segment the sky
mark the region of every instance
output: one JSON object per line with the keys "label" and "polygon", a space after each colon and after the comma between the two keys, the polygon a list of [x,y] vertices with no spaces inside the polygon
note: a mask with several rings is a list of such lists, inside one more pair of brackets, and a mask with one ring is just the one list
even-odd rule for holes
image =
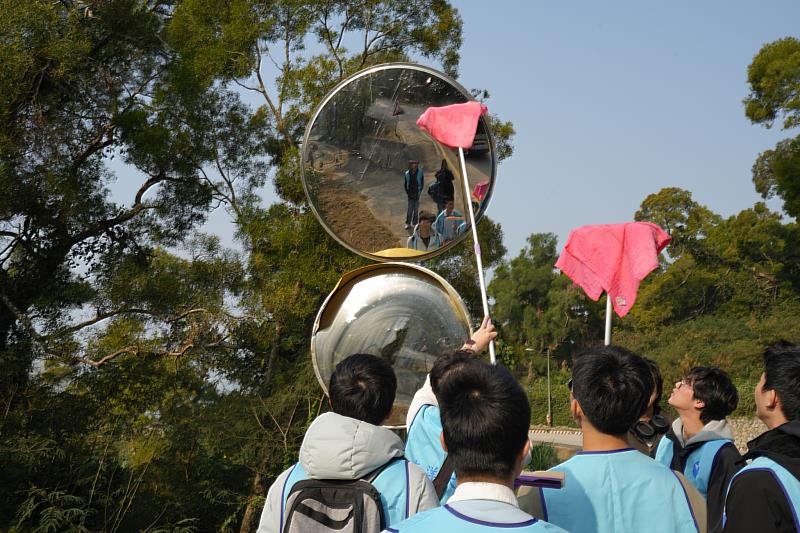
{"label": "sky", "polygon": [[[466,88],[484,88],[490,92],[489,110],[515,125],[514,155],[499,166],[496,187],[486,214],[502,225],[509,258],[518,255],[532,232],[551,232],[558,236],[560,251],[571,229],[584,225],[631,221],[643,199],[665,187],[680,187],[691,192],[695,200],[723,216],[731,216],[761,200],[752,183],[751,167],[759,153],[774,146],[779,139],[798,134],[751,124],[744,114],[743,99],[748,95],[747,67],[763,45],[786,36],[800,37],[800,1],[747,1],[733,0],[612,1],[606,2],[496,0],[490,3],[461,0],[454,2],[464,21],[459,80]],[[768,206],[779,211],[781,202],[769,201]]]}

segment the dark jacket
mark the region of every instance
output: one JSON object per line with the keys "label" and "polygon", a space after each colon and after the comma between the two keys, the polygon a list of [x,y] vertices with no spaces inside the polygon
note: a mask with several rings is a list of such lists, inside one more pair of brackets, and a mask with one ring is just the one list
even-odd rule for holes
{"label": "dark jacket", "polygon": [[[714,458],[706,494],[708,532],[721,532],[725,498],[728,487],[733,476],[742,466],[741,455],[732,442],[721,447]],[[681,472],[685,471],[688,456],[709,441],[724,438],[732,438],[732,434],[724,421],[713,421],[705,426],[703,431],[691,438],[684,444],[682,439],[676,435],[676,427],[679,432],[683,426],[678,418],[669,429],[664,438],[671,440],[673,447],[673,455],[670,468]],[[716,428],[715,423],[720,426]]]}
{"label": "dark jacket", "polygon": [[[770,472],[761,470],[744,471],[733,480],[725,504],[726,518],[725,533],[743,533],[796,532],[797,525],[794,521],[795,512],[784,491]],[[748,443],[748,452],[743,458],[748,459],[764,456],[778,463],[800,481],[800,421],[794,420],[768,431]]]}

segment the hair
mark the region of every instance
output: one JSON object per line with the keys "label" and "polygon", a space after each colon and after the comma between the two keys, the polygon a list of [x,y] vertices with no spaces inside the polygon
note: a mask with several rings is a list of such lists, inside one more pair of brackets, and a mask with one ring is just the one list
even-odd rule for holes
{"label": "hair", "polygon": [[441,161],[440,171],[448,168],[447,160],[443,158]]}
{"label": "hair", "polygon": [[722,420],[735,410],[738,404],[738,392],[728,375],[721,369],[714,367],[695,367],[686,375],[685,379],[692,388],[694,398],[704,402],[705,406],[700,411],[700,418],[703,423],[708,423],[713,420]]}
{"label": "hair", "polygon": [[421,210],[418,215],[418,219],[419,221],[426,220],[433,222],[436,218],[436,216],[432,213],[428,211],[424,210]]}
{"label": "hair", "polygon": [[654,382],[654,388],[652,389],[655,393],[655,396],[653,404],[653,415],[658,415],[661,411],[660,403],[663,395],[663,379],[658,364],[654,361],[648,358],[643,358],[649,369]]}
{"label": "hair", "polygon": [[530,422],[530,407],[528,398],[522,387],[505,367],[492,365],[480,360],[472,358],[462,362],[458,372],[452,372],[438,384],[438,392],[445,445],[452,460],[457,476],[482,475],[505,479],[510,478],[514,472],[517,457],[527,441]]}
{"label": "hair", "polygon": [[397,382],[393,368],[385,359],[369,354],[354,354],[339,362],[336,366],[329,383],[329,392],[332,409],[335,413],[377,425],[381,424],[390,414],[395,398]]}
{"label": "hair", "polygon": [[474,358],[474,352],[467,350],[458,350],[453,352],[449,352],[441,355],[436,359],[429,373],[429,377],[431,388],[435,395],[438,395],[438,386],[442,379],[448,376],[453,372],[461,370],[465,361]]}
{"label": "hair", "polygon": [[764,372],[765,380],[763,390],[774,390],[780,402],[783,414],[788,420],[800,420],[800,345],[787,342],[782,340],[768,347],[763,354],[764,364]]}
{"label": "hair", "polygon": [[576,356],[573,366],[573,380],[572,393],[590,423],[601,433],[612,435],[624,435],[646,410],[654,384],[651,369],[641,356],[618,346],[600,346],[585,350]]}

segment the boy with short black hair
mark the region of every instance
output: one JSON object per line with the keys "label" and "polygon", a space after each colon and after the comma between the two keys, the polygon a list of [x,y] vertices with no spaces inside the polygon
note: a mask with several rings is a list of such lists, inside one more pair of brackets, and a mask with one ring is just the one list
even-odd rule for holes
{"label": "boy with short black hair", "polygon": [[667,402],[675,408],[679,416],[659,444],[656,454],[656,460],[669,467],[682,473],[697,488],[707,501],[708,530],[713,532],[721,529],[725,495],[731,479],[740,467],[741,456],[733,443],[733,434],[725,418],[734,411],[738,403],[738,392],[726,373],[716,367],[695,367],[681,380],[676,383]]}
{"label": "boy with short black hair", "polygon": [[574,533],[588,532],[609,533],[643,531],[654,533],[699,530],[682,484],[673,472],[649,457],[629,447],[626,433],[646,409],[654,384],[649,367],[641,357],[621,347],[603,346],[588,349],[574,359],[571,393],[571,413],[583,432],[583,451],[551,470],[565,473],[565,480],[563,489],[542,489],[546,520]]}
{"label": "boy with short black hair", "polygon": [[307,479],[348,481],[363,479],[378,472],[370,482],[380,495],[385,525],[395,524],[418,512],[438,506],[438,501],[430,481],[420,469],[403,458],[403,444],[401,439],[389,429],[379,426],[390,414],[396,394],[396,377],[390,364],[382,358],[367,354],[356,354],[348,357],[337,364],[329,383],[329,395],[333,411],[320,415],[309,426],[300,449],[299,462],[282,473],[270,487],[259,524],[258,533],[281,532],[286,522],[287,501],[293,486]]}
{"label": "boy with short black hair", "polygon": [[753,461],[737,473],[732,480],[725,503],[725,533],[800,531],[800,521],[798,517],[800,506],[800,345],[793,345],[786,342],[780,342],[768,348],[764,354],[764,371],[755,389],[755,400],[758,418],[767,426],[768,431],[748,443],[748,452],[744,457]]}
{"label": "boy with short black hair", "polygon": [[515,531],[521,533],[563,530],[538,520],[520,510],[513,491],[514,481],[521,471],[523,461],[530,447],[529,435],[530,407],[526,393],[507,369],[474,359],[467,359],[438,384],[438,394],[443,428],[442,443],[453,462],[458,481],[456,491],[445,506],[418,515],[386,530],[390,532],[411,533],[437,531],[449,532],[488,531]]}
{"label": "boy with short black hair", "polygon": [[406,457],[425,471],[433,483],[441,503],[445,504],[456,488],[456,480],[451,461],[446,462],[447,454],[441,444],[442,425],[438,399],[438,384],[452,372],[456,371],[468,360],[485,350],[491,340],[497,336],[497,332],[488,317],[485,317],[480,327],[460,350],[439,356],[434,363],[424,384],[415,394],[407,412],[406,424],[408,431],[406,445]]}

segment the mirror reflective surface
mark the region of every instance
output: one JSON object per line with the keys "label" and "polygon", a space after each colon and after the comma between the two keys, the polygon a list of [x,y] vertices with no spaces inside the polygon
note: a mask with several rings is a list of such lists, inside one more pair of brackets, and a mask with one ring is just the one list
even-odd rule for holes
{"label": "mirror reflective surface", "polygon": [[467,309],[457,293],[443,278],[420,266],[400,263],[382,263],[361,268],[344,275],[318,312],[312,333],[311,353],[316,375],[327,395],[330,378],[337,363],[353,353],[365,353],[383,357],[391,363],[397,376],[397,391],[393,413],[385,425],[400,426],[405,425],[405,416],[413,395],[422,385],[429,370],[438,355],[460,348],[471,333]]}
{"label": "mirror reflective surface", "polygon": [[464,150],[470,194],[466,198],[458,151],[439,144],[417,126],[416,121],[427,108],[466,102],[470,97],[465,89],[442,73],[415,64],[393,63],[374,67],[358,73],[340,83],[319,105],[307,127],[302,148],[303,184],[310,204],[324,228],[345,247],[372,260],[422,260],[440,253],[465,238],[469,233],[467,201],[472,201],[478,221],[486,209],[493,189],[496,167],[494,142],[484,117],[479,121],[472,149]]}

